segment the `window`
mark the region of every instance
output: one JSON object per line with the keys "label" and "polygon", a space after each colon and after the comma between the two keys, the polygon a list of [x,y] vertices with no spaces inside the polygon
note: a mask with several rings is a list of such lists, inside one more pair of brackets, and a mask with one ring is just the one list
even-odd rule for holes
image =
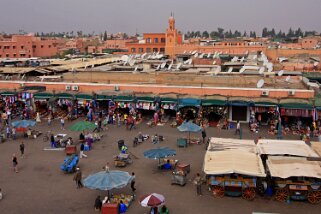
{"label": "window", "polygon": [[16,57],[16,54],[14,52],[13,57]]}
{"label": "window", "polygon": [[2,47],[3,46],[0,46],[0,50]]}
{"label": "window", "polygon": [[24,46],[21,46],[21,49],[24,49]]}
{"label": "window", "polygon": [[6,58],[9,58],[9,54],[6,54]]}
{"label": "window", "polygon": [[29,58],[31,58],[31,55],[29,55]]}
{"label": "window", "polygon": [[42,48],[45,46],[41,45],[41,49]]}
{"label": "window", "polygon": [[158,52],[158,48],[153,48],[153,52]]}
{"label": "window", "polygon": [[25,57],[27,55],[23,54],[20,54],[20,57]]}
{"label": "window", "polygon": [[31,47],[35,49],[36,47],[36,45],[34,45]]}
{"label": "window", "polygon": [[47,46],[50,48],[51,48],[51,45]]}
{"label": "window", "polygon": [[161,43],[165,43],[165,38],[161,38]]}
{"label": "window", "polygon": [[13,49],[16,49],[16,46],[12,46]]}
{"label": "window", "polygon": [[131,48],[131,52],[134,53],[136,52],[136,48]]}
{"label": "window", "polygon": [[163,53],[165,52],[165,48],[160,48],[160,52]]}
{"label": "window", "polygon": [[158,38],[154,38],[154,43],[158,43]]}
{"label": "window", "polygon": [[146,48],[146,52],[149,53],[151,52],[151,48]]}
{"label": "window", "polygon": [[144,49],[143,48],[139,48],[139,53],[143,53],[144,51]]}
{"label": "window", "polygon": [[147,38],[146,41],[146,43],[151,43],[151,39],[149,38]]}

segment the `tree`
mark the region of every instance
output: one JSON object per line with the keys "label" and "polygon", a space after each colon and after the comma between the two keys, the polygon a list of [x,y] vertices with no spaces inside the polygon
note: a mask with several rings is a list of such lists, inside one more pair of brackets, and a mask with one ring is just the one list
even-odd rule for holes
{"label": "tree", "polygon": [[105,30],[103,37],[103,41],[107,41],[107,32]]}
{"label": "tree", "polygon": [[210,34],[210,37],[213,39],[217,37],[219,37],[219,36],[218,32],[214,31],[213,30]]}
{"label": "tree", "polygon": [[246,30],[245,32],[244,30],[243,37],[248,37]]}
{"label": "tree", "polygon": [[202,33],[202,37],[205,38],[209,38],[209,33],[206,31],[205,31]]}
{"label": "tree", "polygon": [[303,30],[302,32],[301,28],[298,28],[295,33],[295,36],[298,37],[303,37]]}
{"label": "tree", "polygon": [[270,33],[270,37],[275,38],[276,34],[275,29],[273,27]]}
{"label": "tree", "polygon": [[219,27],[217,30],[218,30],[218,34],[219,38],[224,38],[224,29]]}
{"label": "tree", "polygon": [[285,36],[288,38],[294,37],[295,35],[294,34],[294,30],[293,32],[292,28],[290,28],[287,35]]}
{"label": "tree", "polygon": [[200,31],[196,31],[195,33],[195,37],[198,38],[202,37],[201,36],[201,32]]}
{"label": "tree", "polygon": [[262,35],[262,37],[268,37],[268,30],[265,26],[265,28],[263,28]]}

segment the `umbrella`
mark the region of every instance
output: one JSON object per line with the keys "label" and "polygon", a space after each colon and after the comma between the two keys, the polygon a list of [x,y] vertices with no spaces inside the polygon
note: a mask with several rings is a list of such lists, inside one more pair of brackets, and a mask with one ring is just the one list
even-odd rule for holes
{"label": "umbrella", "polygon": [[12,126],[18,128],[25,128],[29,127],[34,126],[36,125],[36,121],[32,120],[20,120],[12,122]]}
{"label": "umbrella", "polygon": [[77,131],[92,130],[96,128],[96,125],[90,122],[86,121],[81,121],[79,122],[78,122],[72,125],[69,129],[72,131]]}
{"label": "umbrella", "polygon": [[122,188],[126,186],[131,182],[132,178],[132,176],[127,172],[115,170],[110,170],[112,171],[103,171],[90,175],[86,178],[83,181],[84,186],[90,189],[107,190],[117,189]]}
{"label": "umbrella", "polygon": [[27,130],[27,128],[22,127],[18,127],[17,129],[16,127],[16,132],[26,132]]}
{"label": "umbrella", "polygon": [[184,123],[180,126],[176,128],[181,132],[189,132],[189,142],[190,140],[190,132],[199,132],[203,129],[201,127],[191,122],[186,122]]}
{"label": "umbrella", "polygon": [[160,158],[164,158],[169,156],[173,156],[176,155],[176,150],[168,148],[169,147],[159,147],[161,148],[151,149],[144,152],[144,157],[151,159],[159,159],[159,163],[160,162]]}
{"label": "umbrella", "polygon": [[144,207],[156,207],[161,205],[164,204],[165,200],[165,197],[163,195],[155,193],[150,194],[146,195],[145,195],[141,197],[140,198],[139,200],[141,205]]}

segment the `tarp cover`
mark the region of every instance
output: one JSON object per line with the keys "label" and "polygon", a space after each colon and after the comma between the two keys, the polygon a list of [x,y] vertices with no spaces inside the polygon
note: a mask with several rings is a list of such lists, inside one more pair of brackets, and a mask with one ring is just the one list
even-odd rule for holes
{"label": "tarp cover", "polygon": [[207,151],[205,155],[204,162],[204,172],[208,175],[219,175],[236,173],[238,174],[257,177],[264,177],[266,176],[262,162],[259,156],[253,153],[239,150],[228,150],[224,151]]}
{"label": "tarp cover", "polygon": [[314,150],[303,141],[295,140],[278,140],[266,139],[263,139],[259,140],[257,145],[259,154],[276,155],[287,155],[303,157],[311,157],[318,158],[319,156]]}
{"label": "tarp cover", "polygon": [[243,140],[237,139],[219,138],[211,138],[210,143],[208,149],[210,151],[216,151],[229,150],[233,150],[237,149],[238,150],[245,151],[249,152],[256,153],[256,146],[253,140]]}
{"label": "tarp cover", "polygon": [[272,177],[286,178],[293,177],[303,177],[320,178],[321,180],[321,169],[320,162],[316,161],[309,161],[305,158],[301,157],[294,157],[274,156],[270,156],[267,161],[267,165],[268,167]]}

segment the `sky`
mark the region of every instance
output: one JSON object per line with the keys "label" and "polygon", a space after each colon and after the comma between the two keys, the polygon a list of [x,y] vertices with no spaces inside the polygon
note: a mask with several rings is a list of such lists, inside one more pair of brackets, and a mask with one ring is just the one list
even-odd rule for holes
{"label": "sky", "polygon": [[38,0],[0,0],[0,32],[17,33],[20,29],[29,32],[54,32],[77,31],[81,30],[88,33],[98,33],[106,31],[110,33],[125,32],[129,34],[149,32],[164,32],[167,26],[168,18],[173,10],[176,21],[176,27],[183,32],[190,30],[210,31],[215,30],[219,27],[232,30],[247,31],[254,30],[261,34],[263,27],[273,28],[286,31],[291,27],[295,29],[300,27],[304,30],[315,30],[321,33],[321,0],[156,0]]}

